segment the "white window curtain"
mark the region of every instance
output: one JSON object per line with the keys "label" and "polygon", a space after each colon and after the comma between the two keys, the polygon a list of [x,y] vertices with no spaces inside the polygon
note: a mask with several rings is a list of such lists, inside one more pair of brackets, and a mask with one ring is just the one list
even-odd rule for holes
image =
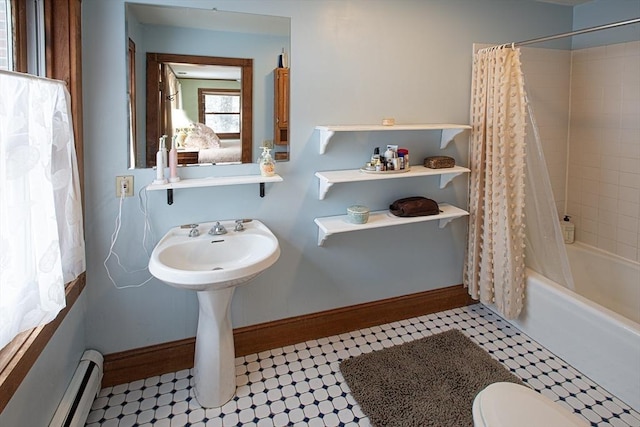
{"label": "white window curtain", "polygon": [[0,349],[21,332],[51,322],[65,305],[64,284],[74,279],[85,270],[85,259],[80,186],[74,142],[69,94],[64,83],[17,73],[0,71],[0,174]]}
{"label": "white window curtain", "polygon": [[525,93],[520,61],[520,49],[507,46],[500,46],[481,50],[474,55],[471,109],[472,130],[470,153],[470,218],[467,255],[464,274],[464,282],[473,298],[479,299],[484,303],[495,303],[497,309],[509,319],[517,317],[524,304],[525,272],[524,252],[525,248],[525,222],[524,214],[525,192]]}

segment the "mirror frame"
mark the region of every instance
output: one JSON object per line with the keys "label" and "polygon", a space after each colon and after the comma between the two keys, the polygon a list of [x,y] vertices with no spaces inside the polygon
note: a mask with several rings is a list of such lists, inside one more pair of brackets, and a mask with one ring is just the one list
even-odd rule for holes
{"label": "mirror frame", "polygon": [[161,81],[161,63],[180,63],[210,65],[232,66],[241,68],[241,129],[240,133],[241,145],[241,163],[252,163],[252,150],[253,134],[252,130],[253,113],[252,109],[253,91],[253,59],[247,58],[231,58],[159,53],[147,53],[146,76],[146,152],[145,167],[149,168],[155,165],[156,154],[158,150],[159,140],[162,134],[163,122],[164,115],[162,109],[164,103],[161,102],[161,91],[158,86],[158,82]]}

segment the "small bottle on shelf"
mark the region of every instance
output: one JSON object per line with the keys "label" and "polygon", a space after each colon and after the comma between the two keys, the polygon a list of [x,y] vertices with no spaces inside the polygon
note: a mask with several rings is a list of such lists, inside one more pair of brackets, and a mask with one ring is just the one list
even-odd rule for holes
{"label": "small bottle on shelf", "polygon": [[258,162],[260,170],[262,176],[270,177],[275,174],[275,163],[270,153],[270,148],[262,146],[263,152],[258,158]]}
{"label": "small bottle on shelf", "polygon": [[409,150],[405,148],[400,148],[396,151],[398,151],[398,155],[403,157],[404,159],[404,169],[410,169]]}
{"label": "small bottle on shelf", "polygon": [[173,182],[172,183],[180,181],[180,177],[178,177],[177,170],[177,135],[173,135],[171,149],[169,152],[169,167],[170,173],[169,182]]}
{"label": "small bottle on shelf", "polygon": [[167,166],[166,159],[167,156],[166,151],[166,141],[167,135],[163,135],[159,141],[159,149],[156,155],[156,179],[154,180],[154,184],[166,184],[167,180],[165,177],[165,167]]}

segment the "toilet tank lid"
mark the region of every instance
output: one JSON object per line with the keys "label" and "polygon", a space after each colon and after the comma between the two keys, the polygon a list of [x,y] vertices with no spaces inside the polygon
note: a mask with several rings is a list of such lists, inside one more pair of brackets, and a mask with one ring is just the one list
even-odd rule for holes
{"label": "toilet tank lid", "polygon": [[[547,426],[589,427],[587,422],[564,407],[541,394],[525,386],[508,382],[498,382],[488,386],[477,395],[474,401],[474,419],[476,426],[493,427],[505,427],[518,426],[522,427]],[[475,420],[478,416],[482,420]]]}

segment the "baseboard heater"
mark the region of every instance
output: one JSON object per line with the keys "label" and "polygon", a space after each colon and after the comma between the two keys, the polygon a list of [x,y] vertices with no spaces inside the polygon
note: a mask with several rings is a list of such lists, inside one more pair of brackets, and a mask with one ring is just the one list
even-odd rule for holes
{"label": "baseboard heater", "polygon": [[101,384],[103,375],[103,358],[102,354],[94,350],[86,350],[81,358],[79,364],[65,393],[48,427],[81,427],[85,425],[86,421],[94,400],[101,388]]}

